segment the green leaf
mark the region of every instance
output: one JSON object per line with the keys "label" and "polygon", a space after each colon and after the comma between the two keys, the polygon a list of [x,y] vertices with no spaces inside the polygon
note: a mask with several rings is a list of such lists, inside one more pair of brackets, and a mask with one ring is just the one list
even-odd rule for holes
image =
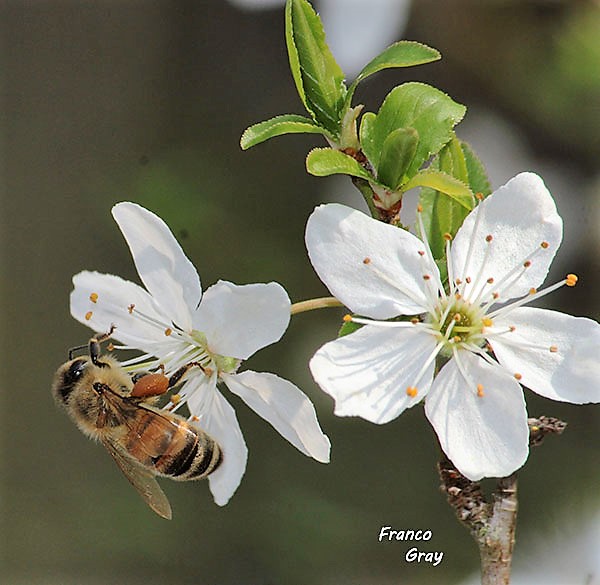
{"label": "green leaf", "polygon": [[430,157],[438,152],[453,136],[453,128],[463,117],[466,111],[465,107],[455,102],[448,96],[435,88],[422,83],[412,82],[394,88],[385,99],[377,115],[368,117],[365,113],[361,126],[361,142],[363,150],[374,167],[378,169],[384,142],[389,134],[399,128],[414,128],[418,133],[419,141],[413,160],[405,173],[410,179]]}
{"label": "green leaf", "polygon": [[241,148],[245,150],[269,139],[281,135],[293,133],[316,133],[331,137],[330,133],[325,129],[317,125],[310,119],[302,116],[291,114],[281,115],[253,125],[246,129],[242,135],[240,141]]}
{"label": "green leaf", "polygon": [[352,96],[358,84],[363,80],[369,76],[384,69],[393,68],[414,66],[439,60],[441,56],[437,50],[418,42],[404,40],[395,43],[386,49],[365,66],[348,89],[348,94],[346,98],[346,104],[349,107]]}
{"label": "green leaf", "polygon": [[481,193],[485,198],[491,193],[492,189],[484,165],[471,148],[470,145],[463,141],[461,141],[461,147],[466,163],[468,175],[468,182],[473,193]]}
{"label": "green leaf", "polygon": [[[422,216],[434,258],[442,260],[445,256],[445,245],[444,234],[449,233],[453,238],[476,201],[471,197],[471,205],[467,207],[460,202],[437,189],[435,184],[428,188],[422,188],[420,196],[420,202],[423,208]],[[440,152],[438,158],[429,166],[432,170],[454,176],[456,180],[460,180],[461,184],[468,183],[472,193],[483,185],[481,178],[486,176],[482,165],[469,149],[465,149],[465,144],[454,137]],[[472,165],[474,172],[473,177],[469,169]]]}
{"label": "green leaf", "polygon": [[464,208],[469,212],[474,206],[474,197],[470,189],[466,184],[452,176],[443,172],[429,169],[416,174],[412,179],[403,185],[403,190],[408,190],[415,187],[429,187],[445,195]]}
{"label": "green leaf", "polygon": [[398,128],[389,134],[384,141],[380,158],[378,172],[378,180],[385,185],[389,186],[392,190],[396,190],[405,180],[405,173],[414,157],[419,140],[418,132],[412,128]]}
{"label": "green leaf", "polygon": [[339,133],[339,126],[343,113],[344,102],[347,91],[344,81],[344,74],[334,58],[325,40],[325,35],[321,21],[307,0],[287,0],[286,9],[286,41],[290,66],[297,90],[305,106],[317,124],[324,127],[337,137]]}
{"label": "green leaf", "polygon": [[368,181],[373,179],[366,169],[365,169],[353,158],[338,150],[327,148],[316,148],[308,153],[306,160],[306,167],[308,172],[316,176],[327,176],[335,174],[344,174],[364,179]]}

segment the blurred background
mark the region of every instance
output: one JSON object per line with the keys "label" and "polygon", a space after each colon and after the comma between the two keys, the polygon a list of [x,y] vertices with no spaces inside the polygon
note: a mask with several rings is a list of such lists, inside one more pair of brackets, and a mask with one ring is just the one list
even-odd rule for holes
{"label": "blurred background", "polygon": [[[247,361],[249,369],[275,372],[299,385],[314,401],[321,423],[333,444],[331,464],[323,465],[304,457],[230,394],[249,448],[248,468],[240,488],[225,509],[214,505],[206,484],[161,482],[175,510],[171,523],[152,515],[101,447],[87,440],[51,401],[51,376],[71,347],[86,342],[91,332],[70,318],[68,304],[72,275],[85,268],[138,280],[127,249],[109,211],[120,200],[136,201],[164,217],[199,271],[205,288],[220,278],[240,283],[279,281],[296,301],[326,293],[308,263],[303,242],[304,222],[315,205],[327,200],[362,205],[350,182],[309,177],[304,170],[304,155],[321,141],[315,136],[287,136],[242,153],[238,139],[246,126],[281,113],[304,113],[294,88],[285,51],[283,6],[275,1],[5,1],[0,4],[1,67],[2,341],[5,370],[0,398],[0,499],[1,584],[6,585],[284,585],[457,584],[473,578],[479,568],[477,548],[439,492],[434,434],[419,407],[380,427],[358,419],[334,418],[332,402],[313,383],[306,364],[313,351],[336,334],[342,310],[295,316],[282,342]],[[523,169],[542,174],[565,220],[565,239],[549,280],[553,283],[567,271],[579,273],[580,286],[547,296],[546,307],[599,319],[600,217],[600,4],[591,1],[371,2],[316,0],[333,50],[350,79],[375,54],[400,37],[424,42],[442,51],[443,61],[428,66],[383,72],[361,85],[354,100],[373,112],[392,86],[415,79],[435,85],[469,108],[457,130],[484,160],[495,188]],[[514,583],[600,584],[600,407],[553,403],[526,392],[530,416],[558,416],[570,424],[565,434],[535,449],[520,476],[520,502]],[[428,543],[377,542],[382,526],[433,531]],[[412,546],[446,553],[439,567],[406,562],[403,555]]]}

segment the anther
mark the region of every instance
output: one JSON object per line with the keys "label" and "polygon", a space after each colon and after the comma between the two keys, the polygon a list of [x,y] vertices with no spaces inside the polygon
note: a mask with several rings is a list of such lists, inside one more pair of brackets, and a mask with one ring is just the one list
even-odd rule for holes
{"label": "anther", "polygon": [[488,278],[486,282],[489,284],[493,284],[494,280],[494,279],[495,278],[492,277]]}
{"label": "anther", "polygon": [[418,391],[417,387],[412,387],[408,386],[406,390],[406,394],[412,398],[413,398],[417,395]]}
{"label": "anther", "polygon": [[164,331],[165,336],[170,336],[172,333],[173,332],[171,328],[166,328]]}
{"label": "anther", "polygon": [[113,343],[109,343],[107,346],[108,351],[110,352],[114,351],[114,345]]}
{"label": "anther", "polygon": [[479,201],[482,201],[484,198],[483,193],[479,192],[475,194],[475,198]]}
{"label": "anther", "polygon": [[546,241],[542,241],[544,242],[541,242],[540,246],[544,249],[550,248],[549,247],[549,243]]}
{"label": "anther", "polygon": [[509,326],[509,330],[510,332],[514,332],[516,329],[517,328],[513,325],[514,326]]}
{"label": "anther", "polygon": [[418,253],[420,256],[424,256],[425,255],[425,251],[421,250],[419,250]]}
{"label": "anther", "polygon": [[462,339],[458,334],[451,339],[456,343],[460,343],[462,340]]}
{"label": "anther", "polygon": [[462,315],[459,313],[457,313],[453,316],[453,320],[458,323],[459,322],[462,320]]}
{"label": "anther", "polygon": [[482,319],[482,324],[486,327],[491,327],[493,324],[493,320],[487,317]]}
{"label": "anther", "polygon": [[128,312],[131,314],[132,314],[135,308],[135,304],[131,303],[127,308]]}
{"label": "anther", "polygon": [[490,234],[488,234],[485,238],[485,240],[488,244],[489,243],[493,240],[493,236]]}
{"label": "anther", "polygon": [[466,277],[466,279],[465,279],[467,284],[470,284],[472,280],[471,281],[471,277]]}
{"label": "anther", "polygon": [[346,314],[345,316],[344,314],[343,320],[346,324],[347,323],[352,321],[352,315],[348,314]]}
{"label": "anther", "polygon": [[456,278],[455,280],[455,284],[458,286],[462,284],[462,280],[460,278]]}
{"label": "anther", "polygon": [[424,281],[425,279],[426,281],[431,279],[431,276],[428,274],[424,274],[423,277]]}
{"label": "anther", "polygon": [[492,292],[492,296],[494,300],[497,300],[499,297],[500,296],[498,292],[494,292],[493,294]]}
{"label": "anther", "polygon": [[551,353],[555,353],[558,352],[558,347],[555,345],[551,345],[553,346],[550,346],[549,350]]}
{"label": "anther", "polygon": [[423,209],[422,205],[418,203],[416,211],[419,213],[422,213]]}
{"label": "anther", "polygon": [[194,422],[198,422],[200,420],[198,416],[194,415],[195,416],[192,416],[191,420]]}
{"label": "anther", "polygon": [[477,384],[477,396],[479,397],[483,397],[484,395],[484,389],[482,384]]}
{"label": "anther", "polygon": [[578,280],[578,276],[574,274],[568,274],[566,278],[566,285],[570,287],[574,287],[576,284]]}
{"label": "anther", "polygon": [[178,394],[172,394],[170,398],[171,403],[175,405],[179,403],[181,400],[181,396]]}
{"label": "anther", "polygon": [[520,381],[522,379],[522,375],[520,373],[516,373],[515,372],[514,377],[517,381]]}
{"label": "anther", "polygon": [[452,239],[452,235],[449,233],[447,232],[443,234],[443,239],[446,241],[451,241]]}
{"label": "anther", "polygon": [[371,260],[369,257],[365,257],[363,260],[363,264],[367,265],[368,264],[372,261]]}
{"label": "anther", "polygon": [[92,317],[93,316],[93,312],[92,311],[88,311],[85,315],[85,319],[89,321]]}
{"label": "anther", "polygon": [[529,294],[532,295],[537,293],[537,289],[533,287],[529,289]]}
{"label": "anther", "polygon": [[526,268],[530,267],[532,263],[530,260],[528,260],[524,262],[523,265]]}
{"label": "anther", "polygon": [[99,296],[97,293],[94,292],[89,295],[89,300],[93,303],[97,303]]}
{"label": "anther", "polygon": [[420,322],[418,318],[417,317],[413,317],[410,321],[413,325],[415,325],[419,323]]}

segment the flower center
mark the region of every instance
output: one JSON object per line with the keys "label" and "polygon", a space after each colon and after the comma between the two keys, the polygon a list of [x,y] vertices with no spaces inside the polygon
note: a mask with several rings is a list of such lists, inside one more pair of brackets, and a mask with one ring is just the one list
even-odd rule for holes
{"label": "flower center", "polygon": [[486,317],[484,312],[479,305],[470,303],[458,295],[454,295],[444,298],[439,298],[435,311],[429,314],[426,321],[432,329],[438,332],[437,337],[442,345],[441,354],[449,358],[456,347],[481,347],[485,344],[484,329],[492,324],[490,319]]}

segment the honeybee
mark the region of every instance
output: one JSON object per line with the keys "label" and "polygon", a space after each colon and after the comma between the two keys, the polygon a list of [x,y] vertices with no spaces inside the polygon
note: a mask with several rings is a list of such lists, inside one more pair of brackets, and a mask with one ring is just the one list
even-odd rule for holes
{"label": "honeybee", "polygon": [[220,446],[205,432],[179,415],[151,406],[157,397],[175,386],[190,368],[199,365],[193,362],[182,367],[168,378],[161,373],[130,376],[114,357],[101,354],[101,343],[109,338],[114,328],[109,333],[89,339],[88,356],[73,357],[74,349],[69,351],[69,360],[58,369],[54,377],[52,392],[57,403],[63,406],[80,430],[90,438],[100,441],[112,456],[121,470],[151,509],[163,518],[171,519],[172,513],[169,501],[154,477],[159,476],[181,481],[205,478],[219,467],[223,458]]}

